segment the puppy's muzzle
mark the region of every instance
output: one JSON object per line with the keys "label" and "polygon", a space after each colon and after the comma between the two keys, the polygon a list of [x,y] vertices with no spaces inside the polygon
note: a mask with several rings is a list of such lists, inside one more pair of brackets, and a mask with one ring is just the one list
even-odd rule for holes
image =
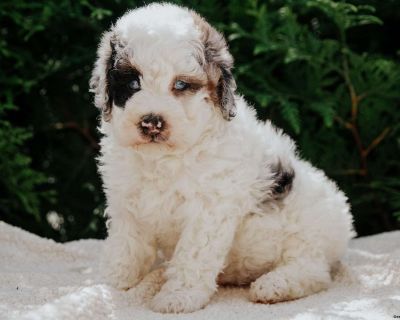
{"label": "puppy's muzzle", "polygon": [[150,113],[142,117],[138,125],[143,135],[151,137],[155,137],[162,133],[164,131],[165,127],[165,122],[162,116]]}

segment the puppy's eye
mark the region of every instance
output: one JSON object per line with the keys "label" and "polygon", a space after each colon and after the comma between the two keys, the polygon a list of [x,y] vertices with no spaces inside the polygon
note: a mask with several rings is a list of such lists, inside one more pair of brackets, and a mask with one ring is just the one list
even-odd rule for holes
{"label": "puppy's eye", "polygon": [[128,83],[128,87],[133,90],[136,90],[134,91],[140,90],[140,83],[138,79],[135,79],[133,80]]}
{"label": "puppy's eye", "polygon": [[174,85],[174,89],[181,91],[188,89],[190,85],[186,82],[181,80],[177,80]]}

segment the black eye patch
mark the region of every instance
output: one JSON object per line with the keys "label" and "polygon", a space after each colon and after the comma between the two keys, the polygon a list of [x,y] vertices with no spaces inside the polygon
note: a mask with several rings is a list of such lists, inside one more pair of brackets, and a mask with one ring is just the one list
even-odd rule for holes
{"label": "black eye patch", "polygon": [[124,67],[126,66],[118,68],[118,67],[110,69],[108,73],[109,93],[110,97],[116,106],[120,107],[124,107],[125,103],[130,97],[141,89],[140,82],[140,75],[139,71],[131,67]]}

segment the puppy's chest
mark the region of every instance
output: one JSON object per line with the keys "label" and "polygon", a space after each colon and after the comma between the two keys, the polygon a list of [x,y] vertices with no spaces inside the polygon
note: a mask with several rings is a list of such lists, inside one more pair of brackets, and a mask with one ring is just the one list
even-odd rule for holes
{"label": "puppy's chest", "polygon": [[160,233],[164,229],[175,228],[175,224],[180,224],[182,219],[184,219],[184,211],[183,207],[187,199],[191,197],[193,192],[189,191],[194,189],[190,180],[186,178],[184,172],[177,172],[173,173],[159,170],[155,170],[152,172],[142,172],[136,176],[134,188],[127,193],[128,210],[134,215],[136,219],[143,223],[150,224],[153,229],[160,229]]}
{"label": "puppy's chest", "polygon": [[[139,166],[135,167],[130,176],[124,177],[131,180],[130,186],[134,186],[129,190],[125,190],[126,194],[127,207],[129,211],[141,225],[145,226],[149,233],[153,235],[161,248],[168,250],[175,245],[186,221],[192,216],[202,214],[202,210],[214,203],[213,199],[227,199],[227,194],[232,199],[232,192],[240,188],[240,193],[236,192],[234,199],[241,197],[246,197],[246,206],[250,203],[247,198],[252,174],[248,175],[243,179],[244,172],[242,167],[224,159],[214,159],[208,162],[206,157],[201,161],[190,161],[190,165],[176,162],[143,163]],[[243,212],[248,210],[244,207]]]}
{"label": "puppy's chest", "polygon": [[142,225],[156,242],[159,248],[163,250],[166,255],[169,255],[173,250],[181,234],[185,221],[189,215],[194,213],[188,210],[188,206],[190,195],[186,191],[181,189],[181,182],[177,180],[164,183],[166,181],[149,181],[143,180],[140,189],[130,196],[129,200],[130,204],[130,212],[134,215],[136,220]]}

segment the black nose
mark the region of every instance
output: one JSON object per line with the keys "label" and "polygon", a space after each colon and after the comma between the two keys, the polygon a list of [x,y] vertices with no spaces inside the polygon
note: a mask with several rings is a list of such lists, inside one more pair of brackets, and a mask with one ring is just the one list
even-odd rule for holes
{"label": "black nose", "polygon": [[155,136],[162,132],[163,131],[165,126],[165,122],[161,116],[159,115],[152,114],[148,114],[148,115],[143,116],[140,121],[139,126],[144,135]]}

